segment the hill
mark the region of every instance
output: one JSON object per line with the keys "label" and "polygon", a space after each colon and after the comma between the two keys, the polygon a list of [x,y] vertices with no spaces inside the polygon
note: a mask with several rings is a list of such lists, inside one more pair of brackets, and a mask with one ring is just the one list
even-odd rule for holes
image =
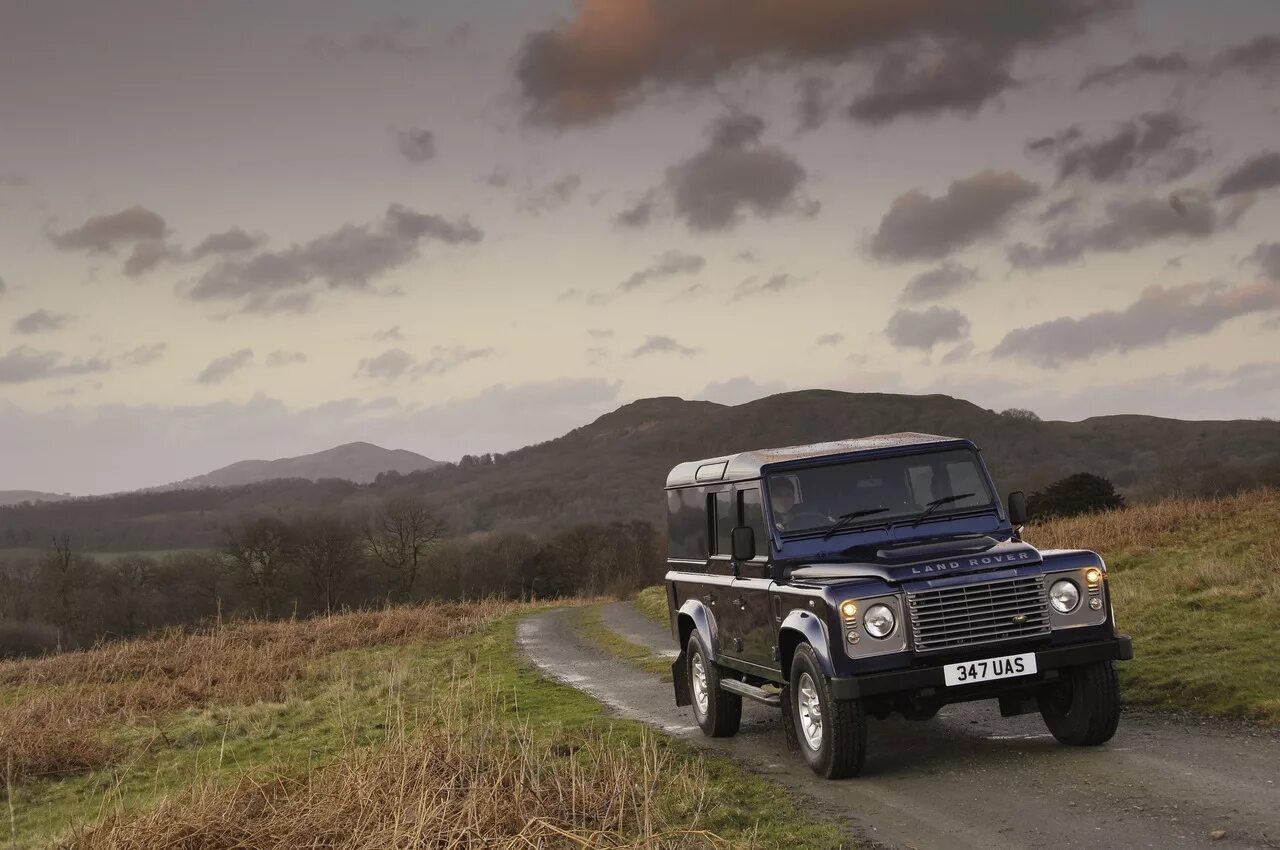
{"label": "hill", "polygon": [[311,454],[273,460],[247,460],[238,462],[202,475],[169,485],[164,489],[188,489],[204,487],[234,487],[276,479],[305,479],[314,481],[329,478],[346,480],[358,483],[371,483],[380,473],[391,472],[403,474],[427,470],[441,466],[440,462],[407,450],[390,450],[365,442],[354,442]]}
{"label": "hill", "polygon": [[41,502],[58,501],[70,498],[68,494],[58,494],[26,490],[0,490],[0,506],[14,505],[29,502]]}
{"label": "hill", "polygon": [[646,521],[659,525],[666,521],[661,491],[668,469],[679,461],[749,449],[908,430],[968,437],[980,444],[1001,490],[1035,490],[1069,474],[1085,471],[1110,477],[1129,498],[1234,490],[1254,483],[1280,483],[1280,423],[1261,421],[1187,421],[1133,415],[1096,417],[1076,422],[1030,420],[1003,415],[945,395],[912,396],[812,390],[781,394],[733,407],[668,397],[637,400],[557,439],[495,457],[473,458],[406,475],[388,474],[365,486],[341,481],[276,480],[242,487],[125,495],[0,509],[0,547],[44,546],[53,533],[71,532],[83,549],[133,549],[219,546],[227,525],[251,514],[266,513],[288,518],[326,510],[357,517],[392,496],[418,496],[434,506],[455,533],[519,530],[540,535],[586,521]]}

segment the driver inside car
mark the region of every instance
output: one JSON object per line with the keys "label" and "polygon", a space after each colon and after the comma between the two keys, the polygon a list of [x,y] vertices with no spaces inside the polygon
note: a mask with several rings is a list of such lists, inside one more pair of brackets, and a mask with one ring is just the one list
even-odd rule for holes
{"label": "driver inside car", "polygon": [[769,484],[770,501],[777,530],[784,532],[823,525],[823,520],[830,521],[825,512],[820,510],[806,509],[805,503],[798,500],[796,486],[793,479],[786,477],[774,477]]}

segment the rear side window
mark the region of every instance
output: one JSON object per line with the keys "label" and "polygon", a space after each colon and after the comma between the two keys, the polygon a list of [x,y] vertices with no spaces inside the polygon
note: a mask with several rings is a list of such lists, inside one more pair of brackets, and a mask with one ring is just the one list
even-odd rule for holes
{"label": "rear side window", "polygon": [[741,524],[752,529],[755,537],[757,553],[762,553],[767,539],[762,503],[761,492],[758,488],[740,490],[738,494]]}
{"label": "rear side window", "polygon": [[668,491],[668,543],[669,557],[687,559],[706,559],[708,551],[708,527],[705,501],[699,488],[687,488]]}
{"label": "rear side window", "polygon": [[731,491],[714,493],[715,554],[726,555],[732,553],[731,538],[732,530],[735,525],[735,511]]}

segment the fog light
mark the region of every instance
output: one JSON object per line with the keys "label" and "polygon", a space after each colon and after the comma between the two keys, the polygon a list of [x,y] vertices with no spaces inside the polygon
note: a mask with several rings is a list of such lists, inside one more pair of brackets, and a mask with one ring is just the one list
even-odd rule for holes
{"label": "fog light", "polygon": [[1089,605],[1091,609],[1096,611],[1101,610],[1102,606],[1102,601],[1099,597],[1095,597],[1090,600]]}
{"label": "fog light", "polygon": [[858,610],[857,602],[853,600],[847,600],[840,604],[840,613],[843,618],[850,621],[855,620]]}
{"label": "fog light", "polygon": [[1084,575],[1085,581],[1091,588],[1096,586],[1102,579],[1102,571],[1094,566],[1085,570]]}
{"label": "fog light", "polygon": [[1051,604],[1055,610],[1062,614],[1068,614],[1075,610],[1079,603],[1080,597],[1079,589],[1072,581],[1064,579],[1056,582],[1052,585],[1049,595]]}
{"label": "fog light", "polygon": [[851,631],[847,633],[847,640],[849,644],[857,644],[859,640],[859,634],[855,631]]}

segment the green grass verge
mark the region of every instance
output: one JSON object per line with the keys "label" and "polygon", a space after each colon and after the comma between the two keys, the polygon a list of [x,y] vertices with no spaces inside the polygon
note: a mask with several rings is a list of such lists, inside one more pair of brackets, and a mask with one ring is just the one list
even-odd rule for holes
{"label": "green grass verge", "polygon": [[604,624],[602,616],[602,606],[597,605],[581,609],[578,613],[574,626],[577,633],[588,643],[601,648],[610,654],[639,667],[669,683],[672,681],[671,668],[672,660],[654,653],[651,648],[632,641],[620,635]]}
{"label": "green grass verge", "polygon": [[[245,771],[266,770],[301,774],[346,750],[381,743],[389,729],[432,722],[412,715],[413,706],[424,703],[434,688],[447,688],[460,676],[476,676],[489,694],[496,694],[502,715],[511,723],[525,725],[538,735],[572,744],[587,735],[609,735],[610,745],[638,751],[648,731],[639,723],[605,717],[599,703],[576,689],[547,680],[523,664],[515,649],[516,616],[509,616],[478,635],[442,643],[376,647],[338,653],[315,663],[299,696],[284,702],[183,712],[154,724],[119,727],[113,734],[145,744],[130,761],[84,775],[22,783],[8,790],[14,818],[0,817],[0,845],[27,849],[55,846],[75,824],[92,823],[104,814],[137,810],[210,777],[227,782]],[[714,803],[700,813],[697,825],[738,843],[758,847],[840,848],[853,846],[834,825],[805,818],[786,791],[725,759],[701,755],[682,742],[659,736],[658,743],[670,756],[672,769],[699,766],[708,775],[707,799]],[[667,799],[669,818],[693,817],[693,800]],[[410,717],[398,719],[407,708]]]}
{"label": "green grass verge", "polygon": [[663,626],[669,626],[670,618],[665,586],[659,585],[642,589],[633,601],[634,607],[651,620]]}

